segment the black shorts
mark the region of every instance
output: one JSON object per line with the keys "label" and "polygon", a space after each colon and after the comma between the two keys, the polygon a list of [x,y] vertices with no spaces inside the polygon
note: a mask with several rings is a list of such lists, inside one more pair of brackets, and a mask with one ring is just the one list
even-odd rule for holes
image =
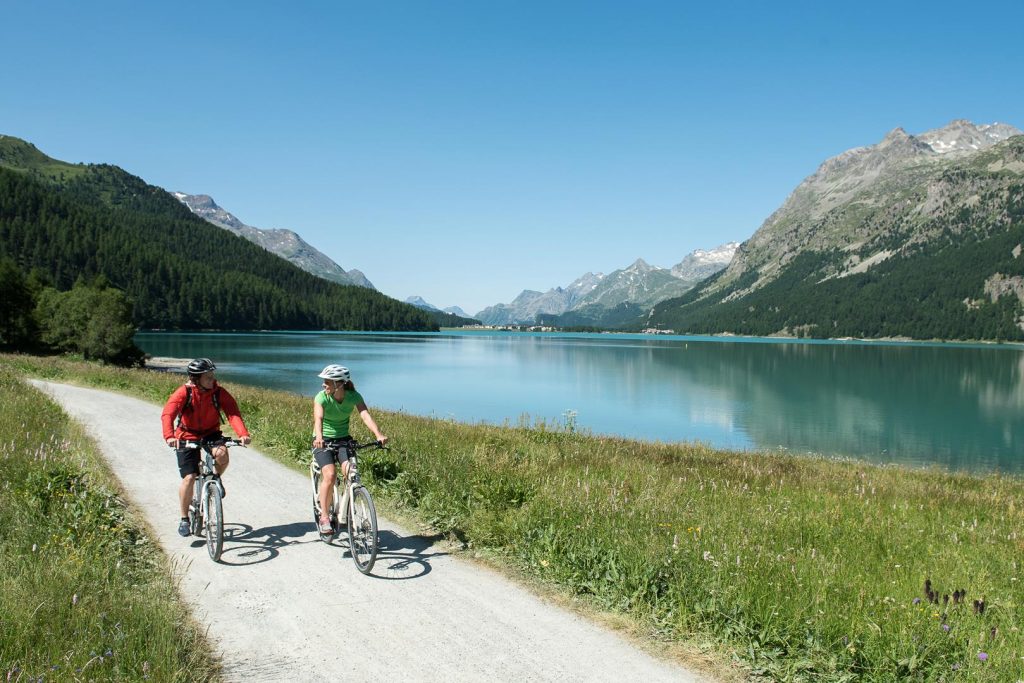
{"label": "black shorts", "polygon": [[322,468],[335,462],[344,463],[348,458],[348,444],[355,444],[355,440],[350,438],[344,438],[340,439],[324,439],[324,448],[313,448],[312,453],[317,465]]}
{"label": "black shorts", "polygon": [[[175,450],[178,462],[179,473],[182,479],[191,474],[198,475],[200,470],[199,465],[202,455],[202,448],[183,448]],[[217,432],[201,439],[199,443],[206,444],[214,444],[223,443],[225,440],[221,432]]]}

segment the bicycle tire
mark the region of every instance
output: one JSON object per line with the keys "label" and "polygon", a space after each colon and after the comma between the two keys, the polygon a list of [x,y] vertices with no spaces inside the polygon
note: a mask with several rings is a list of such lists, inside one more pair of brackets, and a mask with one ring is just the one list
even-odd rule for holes
{"label": "bicycle tire", "polygon": [[369,492],[363,486],[352,488],[352,498],[347,511],[349,546],[352,558],[358,570],[364,574],[368,574],[371,570],[375,561],[378,549],[377,520],[374,504]]}
{"label": "bicycle tire", "polygon": [[219,562],[223,548],[223,527],[222,500],[220,490],[216,482],[212,480],[206,487],[206,517],[205,521],[206,543],[209,555],[213,561]]}

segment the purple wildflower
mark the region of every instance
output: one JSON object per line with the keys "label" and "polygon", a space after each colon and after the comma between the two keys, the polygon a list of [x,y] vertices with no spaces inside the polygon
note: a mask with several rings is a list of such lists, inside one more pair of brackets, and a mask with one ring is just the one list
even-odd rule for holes
{"label": "purple wildflower", "polygon": [[979,652],[978,655],[978,659],[983,662],[987,661],[988,657],[988,654],[984,652]]}
{"label": "purple wildflower", "polygon": [[951,629],[951,627],[947,624],[942,624],[941,627],[943,631],[948,633]]}
{"label": "purple wildflower", "polygon": [[917,597],[913,599],[912,603],[913,605],[917,605],[920,604],[921,600],[921,599]]}

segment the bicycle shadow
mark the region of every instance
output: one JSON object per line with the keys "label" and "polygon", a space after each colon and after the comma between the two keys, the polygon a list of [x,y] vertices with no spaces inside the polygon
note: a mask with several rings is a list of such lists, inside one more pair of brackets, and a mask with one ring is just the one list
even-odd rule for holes
{"label": "bicycle shadow", "polygon": [[[428,536],[421,535],[401,536],[390,530],[385,529],[378,532],[378,552],[374,568],[368,576],[383,580],[409,580],[423,577],[432,571],[431,559],[448,555],[447,551],[434,549],[435,544],[444,537],[439,534]],[[351,559],[348,543],[347,534],[344,530],[332,544],[339,546],[345,550],[344,556],[347,560]]]}
{"label": "bicycle shadow", "polygon": [[[269,561],[279,556],[281,548],[292,545],[314,542],[316,537],[306,538],[314,527],[310,522],[294,522],[280,525],[268,526],[256,529],[245,523],[228,523],[224,525],[224,548],[220,560],[222,564],[237,566],[253,565]],[[193,542],[193,547],[205,545],[203,541]]]}

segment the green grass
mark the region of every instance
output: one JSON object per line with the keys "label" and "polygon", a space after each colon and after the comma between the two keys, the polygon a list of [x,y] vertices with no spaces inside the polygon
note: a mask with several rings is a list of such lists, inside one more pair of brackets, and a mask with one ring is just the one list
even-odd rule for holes
{"label": "green grass", "polygon": [[16,377],[8,368],[0,367],[0,506],[0,675],[9,681],[42,680],[118,680],[191,681],[212,679],[217,671],[204,638],[177,597],[166,559],[150,542],[110,483],[112,475],[83,431],[68,421],[57,406]]}
{"label": "green grass", "polygon": [[[711,638],[725,645],[756,675],[778,680],[811,681],[1012,681],[1024,680],[1024,570],[1024,480],[994,475],[983,477],[782,455],[722,452],[696,445],[666,445],[590,436],[573,431],[571,425],[519,427],[474,426],[374,410],[378,422],[393,440],[393,451],[366,459],[364,470],[382,506],[409,514],[513,567],[614,613],[628,615],[650,638],[670,642]],[[257,446],[298,467],[307,463],[311,415],[308,397],[234,386]],[[69,362],[6,356],[0,362],[28,374],[116,389],[162,402],[181,378],[144,371],[125,371]],[[936,605],[924,593],[926,579],[938,594]],[[965,588],[965,601],[954,604],[952,595]],[[982,614],[973,604],[985,600]]]}

